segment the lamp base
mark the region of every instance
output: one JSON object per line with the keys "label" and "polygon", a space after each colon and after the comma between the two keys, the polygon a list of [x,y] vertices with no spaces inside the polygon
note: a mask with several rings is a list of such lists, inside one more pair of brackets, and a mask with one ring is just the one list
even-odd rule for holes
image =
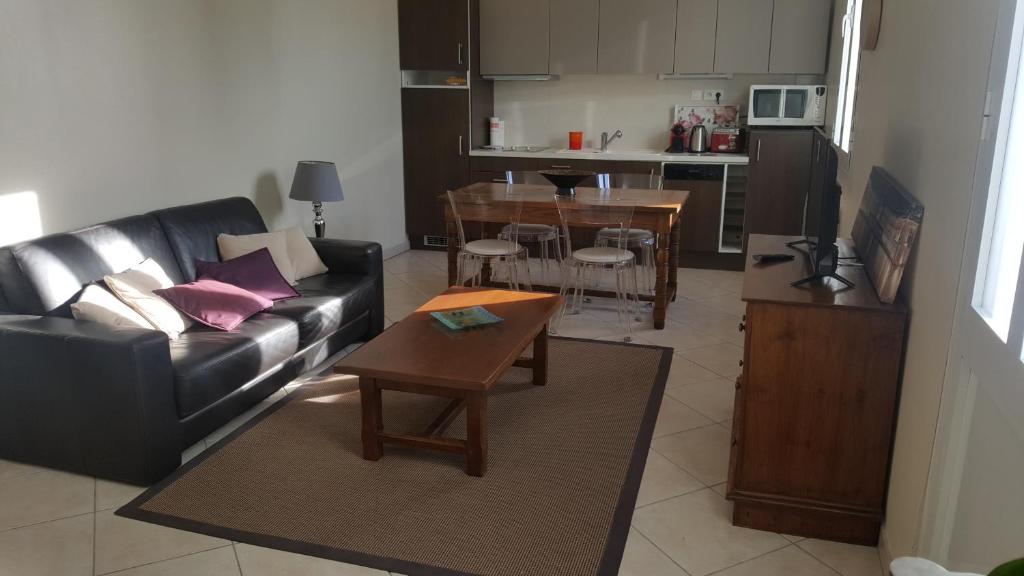
{"label": "lamp base", "polygon": [[323,206],[322,202],[313,202],[313,208],[315,216],[314,219],[314,225],[316,238],[325,238],[326,226],[326,222],[323,216]]}

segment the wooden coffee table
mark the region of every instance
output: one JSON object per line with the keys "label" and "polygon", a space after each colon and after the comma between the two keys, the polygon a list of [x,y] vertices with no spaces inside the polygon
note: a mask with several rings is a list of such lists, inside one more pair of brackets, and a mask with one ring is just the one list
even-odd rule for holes
{"label": "wooden coffee table", "polygon": [[[451,288],[334,366],[334,372],[359,376],[362,407],[362,436],[364,459],[376,461],[382,457],[384,442],[466,455],[467,474],[484,476],[487,460],[487,393],[509,368],[515,366],[532,368],[534,385],[546,386],[548,345],[547,324],[562,302],[561,296],[484,288]],[[451,402],[420,435],[384,432],[381,397],[383,389],[450,398]],[[501,324],[461,331],[450,330],[430,316],[430,312],[465,308],[480,305],[505,320]],[[442,435],[464,407],[467,411],[467,440]],[[533,343],[533,359],[522,358],[521,354]]]}

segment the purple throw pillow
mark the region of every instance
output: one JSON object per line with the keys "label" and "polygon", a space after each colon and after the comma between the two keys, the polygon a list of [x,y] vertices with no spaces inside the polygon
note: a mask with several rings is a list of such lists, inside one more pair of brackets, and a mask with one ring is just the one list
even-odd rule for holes
{"label": "purple throw pillow", "polygon": [[274,301],[300,297],[299,293],[283,278],[268,249],[263,248],[254,252],[223,262],[208,262],[200,260],[195,261],[197,280],[206,278],[230,284]]}
{"label": "purple throw pillow", "polygon": [[182,313],[196,321],[211,327],[227,331],[231,331],[247,319],[256,314],[273,306],[273,301],[233,285],[211,279],[204,278],[189,284],[175,286],[171,288],[154,290],[154,293],[160,296]]}

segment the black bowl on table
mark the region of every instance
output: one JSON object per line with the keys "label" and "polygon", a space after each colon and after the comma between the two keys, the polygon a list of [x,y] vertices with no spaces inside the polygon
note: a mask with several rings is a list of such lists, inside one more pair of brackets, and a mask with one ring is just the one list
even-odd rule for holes
{"label": "black bowl on table", "polygon": [[558,195],[571,196],[575,196],[575,188],[583,181],[590,177],[595,176],[594,172],[582,170],[564,169],[551,169],[538,172],[556,186]]}

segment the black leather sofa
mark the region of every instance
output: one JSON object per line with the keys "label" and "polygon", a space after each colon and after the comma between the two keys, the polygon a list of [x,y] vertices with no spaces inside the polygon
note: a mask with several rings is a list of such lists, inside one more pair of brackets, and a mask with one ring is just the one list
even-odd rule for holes
{"label": "black leather sofa", "polygon": [[194,259],[218,260],[216,238],[221,232],[235,235],[267,232],[265,223],[249,199],[233,198],[157,211],[0,249],[0,457],[144,486],[161,479],[180,465],[181,451],[351,343],[369,340],[383,331],[384,314],[381,246],[375,243],[337,240],[311,240],[330,273],[301,280],[296,287],[303,297],[278,303],[229,334],[197,325],[172,342],[162,332],[117,328],[72,319],[70,307],[85,286],[152,256],[177,283],[195,280]]}

